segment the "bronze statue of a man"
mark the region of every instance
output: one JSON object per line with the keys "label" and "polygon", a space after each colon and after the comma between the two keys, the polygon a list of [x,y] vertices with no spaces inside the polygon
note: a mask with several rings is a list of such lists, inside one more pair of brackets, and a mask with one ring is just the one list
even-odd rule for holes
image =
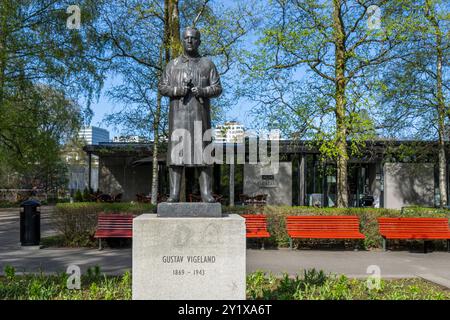
{"label": "bronze statue of a man", "polygon": [[188,27],[183,33],[182,38],[183,52],[181,56],[170,61],[166,67],[159,85],[159,93],[170,98],[169,121],[169,141],[167,162],[169,167],[170,189],[170,196],[167,202],[178,202],[180,197],[180,188],[183,166],[198,167],[200,171],[199,184],[203,202],[215,202],[212,192],[212,164],[203,158],[203,150],[206,144],[203,140],[203,134],[211,128],[210,98],[219,96],[222,92],[219,74],[214,64],[210,59],[200,56],[198,49],[201,43],[200,33],[196,28]]}

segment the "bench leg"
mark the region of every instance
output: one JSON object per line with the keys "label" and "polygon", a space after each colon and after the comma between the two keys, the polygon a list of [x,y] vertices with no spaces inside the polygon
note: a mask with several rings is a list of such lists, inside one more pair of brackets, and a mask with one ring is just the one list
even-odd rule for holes
{"label": "bench leg", "polygon": [[450,252],[450,239],[448,239],[447,242],[447,252]]}
{"label": "bench leg", "polygon": [[264,238],[262,238],[262,241],[261,250],[265,250],[264,243]]}
{"label": "bench leg", "polygon": [[423,251],[424,255],[425,254],[427,253],[428,241],[424,240]]}
{"label": "bench leg", "polygon": [[384,251],[387,251],[387,239],[383,237],[382,242],[382,246]]}
{"label": "bench leg", "polygon": [[290,248],[292,251],[293,249],[293,242],[292,238],[289,238]]}
{"label": "bench leg", "polygon": [[103,239],[99,238],[99,250],[102,250],[102,240]]}

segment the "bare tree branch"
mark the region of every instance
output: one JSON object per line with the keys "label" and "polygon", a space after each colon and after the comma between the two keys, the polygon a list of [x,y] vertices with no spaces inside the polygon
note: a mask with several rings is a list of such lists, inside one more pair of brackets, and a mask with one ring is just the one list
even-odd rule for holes
{"label": "bare tree branch", "polygon": [[204,0],[203,4],[199,12],[193,22],[192,25],[194,28],[196,25],[196,24],[202,15],[209,1],[210,0]]}

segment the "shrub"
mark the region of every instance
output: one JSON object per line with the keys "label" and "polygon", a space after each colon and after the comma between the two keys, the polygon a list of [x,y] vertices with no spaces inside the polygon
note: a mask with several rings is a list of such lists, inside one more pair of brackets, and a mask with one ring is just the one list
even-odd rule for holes
{"label": "shrub", "polygon": [[91,200],[90,194],[91,194],[88,188],[86,187],[83,191],[83,201],[88,202],[92,201]]}
{"label": "shrub", "polygon": [[12,281],[15,279],[15,275],[16,271],[14,267],[9,265],[6,265],[4,268],[4,274],[7,280]]}
{"label": "shrub", "polygon": [[321,270],[317,271],[315,268],[311,269],[304,270],[303,279],[304,284],[307,285],[321,286],[325,283],[327,279],[327,275]]}
{"label": "shrub", "polygon": [[80,190],[78,189],[76,192],[74,197],[74,201],[79,202],[83,202],[83,196]]}
{"label": "shrub", "polygon": [[222,206],[222,209],[223,213],[232,214],[254,214],[261,213],[265,210],[264,209],[263,207],[243,206],[232,206],[234,207],[226,206]]}
{"label": "shrub", "polygon": [[277,280],[271,273],[267,277],[263,271],[257,271],[247,276],[246,287],[247,297],[254,300],[259,299],[267,300],[272,299],[272,292],[278,287]]}
{"label": "shrub", "polygon": [[92,246],[95,244],[93,236],[96,230],[98,215],[101,212],[124,214],[133,214],[137,215],[146,212],[152,212],[155,207],[149,204],[133,203],[91,203],[82,202],[78,203],[67,203],[57,204],[51,216],[54,226],[62,237],[64,246]]}
{"label": "shrub", "polygon": [[0,208],[16,208],[20,206],[20,202],[1,201],[0,202]]}

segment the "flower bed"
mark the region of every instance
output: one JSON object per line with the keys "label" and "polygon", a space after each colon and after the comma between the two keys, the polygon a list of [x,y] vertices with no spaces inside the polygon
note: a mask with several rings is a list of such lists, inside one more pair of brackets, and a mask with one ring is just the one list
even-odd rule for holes
{"label": "flower bed", "polygon": [[368,286],[366,279],[350,279],[343,275],[339,276],[335,275],[327,275],[321,271],[311,269],[303,272],[303,275],[292,278],[286,274],[282,277],[276,277],[271,274],[267,274],[261,271],[248,275],[247,280],[247,299],[254,299],[283,300],[450,300],[450,292],[446,289],[424,280],[416,278],[407,279],[385,280],[381,279],[379,285],[374,285]]}
{"label": "flower bed", "polygon": [[[327,275],[322,272],[312,269],[303,272],[302,276],[292,278],[285,275],[281,277],[276,277],[271,274],[267,274],[261,271],[247,275],[247,299],[259,300],[263,299],[280,300],[371,300],[450,300],[450,291],[427,281],[415,278],[411,279],[381,280],[380,286],[369,288],[365,279],[350,279],[344,276]],[[88,269],[88,272],[81,277],[81,290],[67,288],[68,275],[64,273],[56,275],[32,274],[17,276],[13,267],[6,267],[4,271],[6,276],[0,277],[0,300],[130,300],[132,296],[131,282],[131,274],[127,272],[121,276],[108,276],[102,275],[98,267]]]}

